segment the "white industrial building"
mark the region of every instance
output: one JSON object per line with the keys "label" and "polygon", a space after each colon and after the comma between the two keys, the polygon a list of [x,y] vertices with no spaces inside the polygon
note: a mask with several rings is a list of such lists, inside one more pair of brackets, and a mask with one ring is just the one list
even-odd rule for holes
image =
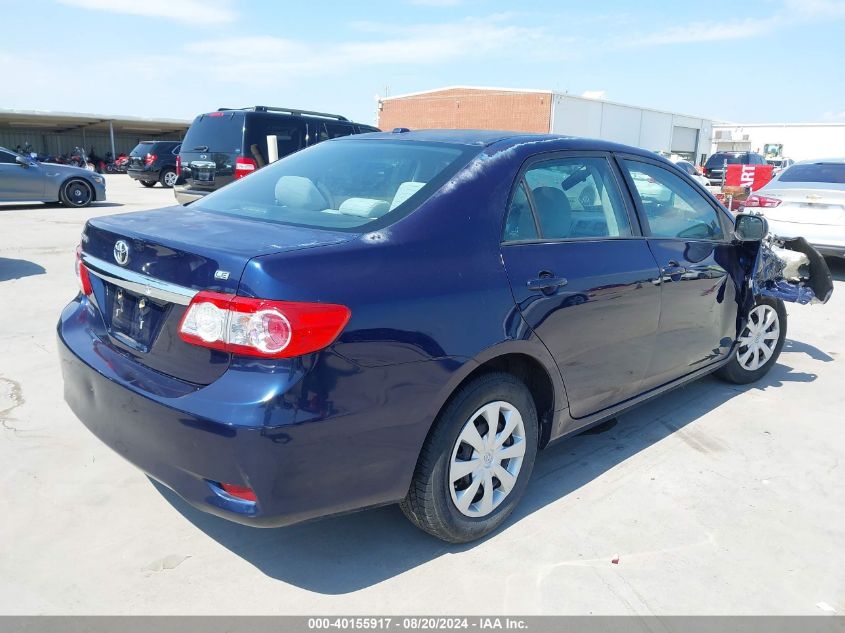
{"label": "white industrial building", "polygon": [[712,152],[729,150],[744,151],[752,151],[764,154],[767,145],[782,145],[781,155],[796,160],[839,157],[845,156],[845,122],[840,123],[795,123],[773,124],[714,124]]}
{"label": "white industrial building", "polygon": [[554,94],[550,129],[551,133],[599,138],[651,150],[681,155],[687,158],[703,162],[709,150],[713,123],[709,119],[676,113],[563,94]]}

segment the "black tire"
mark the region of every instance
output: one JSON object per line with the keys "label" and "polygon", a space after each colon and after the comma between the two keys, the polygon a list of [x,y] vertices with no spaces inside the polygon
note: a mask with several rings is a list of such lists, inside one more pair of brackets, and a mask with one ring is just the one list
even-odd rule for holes
{"label": "black tire", "polygon": [[[498,528],[508,517],[522,497],[531,475],[538,448],[538,424],[536,408],[532,397],[525,385],[511,374],[497,372],[482,375],[462,387],[454,395],[438,416],[421,451],[408,494],[399,506],[407,518],[419,528],[436,537],[451,543],[464,543],[481,538]],[[514,407],[521,415],[525,431],[524,437],[525,449],[521,465],[512,488],[490,513],[481,517],[467,516],[459,510],[453,500],[449,475],[450,464],[463,428],[485,404],[502,401]]]}
{"label": "black tire", "polygon": [[77,208],[86,207],[93,201],[95,197],[93,187],[83,179],[79,178],[72,178],[62,185],[59,192],[60,200],[65,206]]}
{"label": "black tire", "polygon": [[162,171],[160,175],[159,182],[164,188],[172,188],[176,183],[178,179],[175,169],[169,169],[169,168]]}
{"label": "black tire", "polygon": [[142,186],[149,188],[154,187],[156,183],[156,181],[152,181],[143,180],[139,181]]}
{"label": "black tire", "polygon": [[[754,308],[761,306],[769,306],[777,316],[779,332],[772,354],[766,362],[753,371],[744,367],[739,358],[747,351],[746,347],[739,345],[728,363],[715,372],[716,377],[724,381],[735,384],[746,384],[754,382],[766,375],[777,361],[785,341],[787,330],[787,314],[783,300],[766,297],[757,297]],[[749,331],[748,325],[740,336],[745,336]]]}

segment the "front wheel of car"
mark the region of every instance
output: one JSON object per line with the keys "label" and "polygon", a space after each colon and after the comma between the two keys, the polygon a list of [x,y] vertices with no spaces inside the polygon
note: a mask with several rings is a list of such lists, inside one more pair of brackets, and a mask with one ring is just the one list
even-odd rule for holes
{"label": "front wheel of car", "polygon": [[758,380],[766,374],[777,361],[783,347],[787,330],[787,314],[782,300],[767,297],[758,297],[748,317],[746,325],[737,342],[736,350],[730,361],[716,372],[716,376],[728,382],[736,384],[747,384]]}
{"label": "front wheel of car", "polygon": [[139,181],[142,186],[149,188],[154,187],[156,183],[156,181],[143,180]]}
{"label": "front wheel of car", "polygon": [[63,184],[60,190],[60,201],[66,206],[79,208],[87,206],[93,201],[94,197],[93,187],[82,179],[74,178]]}
{"label": "front wheel of car", "polygon": [[509,516],[522,496],[530,478],[538,448],[538,418],[533,398],[524,384],[511,374],[497,372],[483,375],[471,381],[460,389],[439,415],[422,449],[407,496],[399,505],[408,519],[421,529],[447,542],[462,543],[478,539],[497,529]]}
{"label": "front wheel of car", "polygon": [[163,187],[167,188],[171,188],[177,183],[178,177],[175,170],[168,169],[163,171],[159,179],[159,181]]}

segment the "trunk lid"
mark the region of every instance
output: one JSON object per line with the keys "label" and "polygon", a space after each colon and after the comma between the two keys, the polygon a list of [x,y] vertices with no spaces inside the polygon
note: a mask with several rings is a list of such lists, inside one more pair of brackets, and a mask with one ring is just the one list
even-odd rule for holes
{"label": "trunk lid", "polygon": [[[83,237],[83,258],[93,275],[95,299],[108,333],[110,343],[142,364],[162,373],[196,384],[208,384],[224,373],[230,360],[230,354],[185,343],[178,337],[178,327],[192,295],[201,289],[236,294],[242,273],[250,259],[257,256],[341,243],[353,238],[354,234],[282,225],[177,206],[153,211],[95,218],[87,223]],[[127,256],[123,264],[118,243],[124,242]]]}
{"label": "trunk lid", "polygon": [[757,192],[761,195],[782,200],[781,205],[764,210],[766,217],[775,220],[810,224],[835,225],[845,223],[845,189],[841,189],[814,187],[808,187],[806,183],[790,183],[774,182]]}

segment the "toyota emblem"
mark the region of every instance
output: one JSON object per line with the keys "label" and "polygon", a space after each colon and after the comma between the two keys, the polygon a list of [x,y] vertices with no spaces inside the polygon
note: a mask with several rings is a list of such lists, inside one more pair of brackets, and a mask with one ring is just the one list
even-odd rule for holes
{"label": "toyota emblem", "polygon": [[127,243],[123,240],[118,240],[114,246],[113,255],[116,262],[120,265],[126,265],[129,259],[129,247]]}

